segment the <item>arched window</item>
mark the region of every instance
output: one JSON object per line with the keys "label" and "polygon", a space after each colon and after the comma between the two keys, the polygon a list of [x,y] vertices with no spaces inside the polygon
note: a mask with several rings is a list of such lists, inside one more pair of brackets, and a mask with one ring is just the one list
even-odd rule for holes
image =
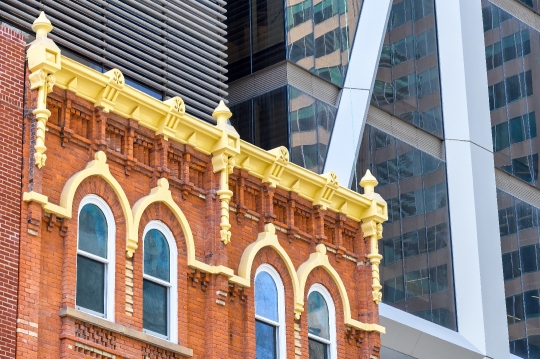
{"label": "arched window", "polygon": [[335,308],[329,292],[321,284],[316,284],[311,287],[308,296],[308,327],[309,359],[337,359],[335,317]]}
{"label": "arched window", "polygon": [[81,310],[114,321],[114,288],[115,226],[112,212],[103,199],[95,195],[89,195],[84,197],[79,206],[78,226],[77,263],[76,294],[76,307]]}
{"label": "arched window", "polygon": [[144,331],[155,336],[172,341],[177,342],[177,252],[172,232],[160,221],[151,221],[146,227],[143,236],[144,240],[143,281],[143,327]]}
{"label": "arched window", "polygon": [[263,264],[258,268],[255,278],[255,308],[256,330],[256,359],[269,359],[286,358],[285,333],[286,335],[284,312],[284,287],[277,271],[269,265]]}

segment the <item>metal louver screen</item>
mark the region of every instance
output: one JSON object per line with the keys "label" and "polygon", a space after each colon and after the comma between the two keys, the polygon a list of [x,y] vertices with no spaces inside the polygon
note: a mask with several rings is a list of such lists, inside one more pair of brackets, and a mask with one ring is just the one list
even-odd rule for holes
{"label": "metal louver screen", "polygon": [[82,57],[91,66],[104,72],[112,68],[119,68],[128,79],[141,85],[140,89],[162,99],[179,95],[185,100],[187,112],[207,120],[212,120],[211,114],[219,101],[227,96],[225,48],[226,34],[224,0],[73,0],[69,1],[55,0],[0,0],[0,20],[31,34],[31,24],[43,9],[55,27],[50,36],[69,56],[69,52]]}

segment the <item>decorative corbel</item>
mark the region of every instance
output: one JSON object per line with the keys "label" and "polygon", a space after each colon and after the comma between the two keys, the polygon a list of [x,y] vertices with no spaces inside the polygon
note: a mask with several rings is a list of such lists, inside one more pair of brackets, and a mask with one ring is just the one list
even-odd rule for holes
{"label": "decorative corbel", "polygon": [[277,187],[281,179],[281,176],[283,172],[285,167],[289,164],[290,158],[289,152],[287,148],[283,146],[280,146],[269,151],[267,151],[275,156],[274,162],[266,168],[264,172],[263,183],[267,182],[273,188]]}
{"label": "decorative corbel", "polygon": [[168,137],[174,137],[177,131],[176,129],[185,113],[186,110],[184,100],[180,97],[177,96],[163,102],[170,106],[170,110],[163,119],[159,122],[158,129],[156,134],[163,134],[165,139],[168,140]]}
{"label": "decorative corbel", "polygon": [[224,244],[228,244],[231,239],[231,234],[230,230],[231,226],[229,218],[229,203],[232,197],[233,193],[229,188],[229,176],[233,171],[235,164],[233,157],[240,154],[240,141],[239,136],[235,129],[227,122],[232,114],[222,100],[212,114],[217,122],[216,127],[222,131],[221,136],[212,149],[212,161],[214,173],[220,172],[220,188],[216,194],[220,197],[221,207],[220,236],[221,240]]}
{"label": "decorative corbel", "polygon": [[326,178],[326,183],[316,194],[313,203],[316,206],[320,206],[322,210],[326,210],[331,204],[332,198],[335,192],[339,188],[339,184],[337,175],[334,171],[321,175]]}
{"label": "decorative corbel", "polygon": [[[381,206],[377,203],[376,199],[382,199],[374,190],[378,183],[378,182],[368,169],[365,176],[361,179],[360,184],[364,189],[364,195],[369,198],[372,198],[374,203],[371,205],[376,207],[375,212],[370,217],[363,220],[362,229],[364,237],[370,237],[370,253],[366,256],[370,261],[372,269],[372,292],[374,303],[379,304],[382,300],[382,295],[381,291],[382,287],[380,279],[380,271],[379,269],[380,263],[383,257],[379,253],[378,244],[378,240],[382,238],[382,221],[385,220],[382,215],[387,217],[386,213],[379,213]],[[386,209],[385,205],[383,208]]]}
{"label": "decorative corbel", "polygon": [[36,131],[36,139],[34,159],[36,167],[41,168],[45,165],[46,159],[46,152],[45,140],[46,124],[51,114],[47,107],[47,94],[52,92],[55,81],[54,73],[61,69],[61,61],[60,50],[52,40],[47,37],[47,34],[52,31],[53,26],[42,11],[39,16],[33,23],[32,28],[36,34],[36,38],[30,46],[27,52],[30,84],[32,90],[38,89],[38,95],[36,109],[32,112],[36,117],[37,124]]}
{"label": "decorative corbel", "polygon": [[114,68],[104,74],[108,77],[109,81],[106,86],[102,89],[97,98],[95,105],[103,108],[103,112],[107,113],[114,109],[117,98],[120,93],[124,89],[125,83],[124,76],[120,70]]}

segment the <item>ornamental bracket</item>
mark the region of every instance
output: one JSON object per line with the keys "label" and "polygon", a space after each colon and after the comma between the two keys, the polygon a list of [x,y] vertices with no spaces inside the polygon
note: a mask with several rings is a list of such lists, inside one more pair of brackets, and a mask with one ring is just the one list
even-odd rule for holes
{"label": "ornamental bracket", "polygon": [[32,112],[36,117],[37,124],[36,129],[36,140],[34,158],[35,165],[41,169],[45,164],[47,157],[45,153],[46,149],[45,142],[46,123],[51,114],[47,107],[47,94],[51,92],[56,81],[54,74],[61,69],[61,59],[60,50],[56,44],[46,35],[53,30],[53,26],[42,11],[39,16],[33,23],[32,28],[36,34],[36,38],[31,44],[27,52],[28,62],[28,66],[30,73],[29,78],[32,90],[38,89],[38,95],[36,109]]}
{"label": "ornamental bracket", "polygon": [[178,96],[176,96],[163,102],[165,104],[170,106],[170,110],[163,119],[159,122],[158,129],[156,134],[163,134],[166,140],[170,137],[174,137],[177,131],[177,127],[185,113],[186,109],[185,104],[182,98]]}
{"label": "ornamental bracket", "polygon": [[109,80],[105,87],[103,88],[97,98],[95,105],[103,108],[103,112],[107,113],[114,109],[116,104],[116,100],[123,89],[125,85],[125,81],[124,76],[120,70],[115,68],[105,73]]}
{"label": "ornamental bracket", "polygon": [[265,169],[263,179],[263,183],[269,183],[270,187],[275,188],[279,184],[282,175],[285,168],[290,162],[290,157],[288,149],[283,146],[281,146],[268,151],[270,154],[275,155],[274,162]]}
{"label": "ornamental bracket", "polygon": [[331,204],[332,198],[336,191],[339,187],[338,175],[334,172],[330,172],[322,175],[326,180],[326,182],[321,189],[317,191],[314,199],[313,204],[321,206],[321,209],[326,210]]}
{"label": "ornamental bracket", "polygon": [[233,192],[229,190],[229,176],[233,171],[235,164],[233,157],[240,154],[240,138],[233,126],[228,123],[232,114],[223,101],[222,100],[214,111],[212,115],[217,121],[216,127],[221,131],[221,135],[219,139],[212,148],[212,161],[214,173],[220,172],[220,188],[217,193],[220,198],[221,206],[220,236],[221,240],[224,244],[228,244],[231,239],[229,212],[229,203],[232,197]]}

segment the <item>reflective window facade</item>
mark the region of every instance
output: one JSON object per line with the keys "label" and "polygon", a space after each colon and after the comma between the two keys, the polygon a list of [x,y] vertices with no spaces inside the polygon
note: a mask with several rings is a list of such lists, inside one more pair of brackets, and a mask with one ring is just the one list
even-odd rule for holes
{"label": "reflective window facade", "polygon": [[537,31],[518,20],[489,2],[483,1],[483,12],[486,52],[486,63],[488,71],[488,87],[491,113],[493,148],[495,155],[495,166],[534,186],[539,187],[538,174],[538,153],[540,149],[540,143],[537,137],[537,114],[540,107],[540,92],[538,88],[540,71],[540,35]]}
{"label": "reflective window facade", "polygon": [[505,289],[508,329],[511,353],[523,358],[540,358],[540,273],[539,269],[540,263],[540,235],[539,231],[540,223],[540,209],[522,201],[502,191],[498,191],[498,206],[503,268]]}
{"label": "reflective window facade", "polygon": [[317,173],[321,173],[323,168],[331,133],[334,125],[337,108],[315,98],[291,86],[286,86],[231,107],[233,116],[230,120],[242,139],[268,150],[281,146],[289,148],[291,161]]}
{"label": "reflective window facade", "polygon": [[[456,323],[451,248],[446,180],[446,166],[444,162],[421,151],[371,126],[366,125],[357,163],[357,178],[361,178],[368,168],[380,182],[376,189],[388,203],[388,222],[384,224],[384,237],[379,243],[379,249],[384,258],[381,267],[381,281],[383,285],[383,302],[448,328],[456,330]],[[358,190],[357,184],[352,188]]]}
{"label": "reflective window facade", "polygon": [[286,18],[287,38],[287,59],[315,74],[339,86],[343,85],[348,64],[350,48],[354,37],[362,2],[361,0],[307,0],[301,1],[287,0]]}
{"label": "reflective window facade", "polygon": [[286,59],[285,32],[285,21],[283,0],[233,0],[226,3],[227,17],[226,23],[227,29],[228,81],[233,81]]}
{"label": "reflective window facade", "polygon": [[443,134],[437,43],[436,24],[433,0],[394,0],[391,12],[373,92],[372,103],[384,110],[441,138]]}

